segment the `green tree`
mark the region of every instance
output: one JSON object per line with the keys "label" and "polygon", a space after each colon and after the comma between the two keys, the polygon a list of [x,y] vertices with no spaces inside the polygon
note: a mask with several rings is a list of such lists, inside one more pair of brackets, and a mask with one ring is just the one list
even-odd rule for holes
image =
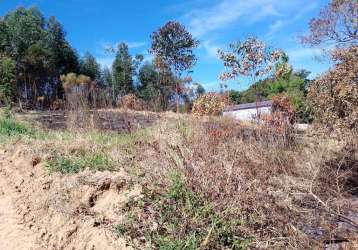
{"label": "green tree", "polygon": [[112,74],[111,70],[107,67],[104,67],[102,71],[101,72],[101,79],[102,79],[101,81],[103,85],[107,87],[111,87],[113,82]]}
{"label": "green tree", "polygon": [[15,63],[12,59],[8,57],[3,57],[5,58],[0,58],[0,100],[4,102],[7,105],[11,105],[11,102],[14,97],[15,93],[15,82],[16,78],[15,77]]}
{"label": "green tree", "polygon": [[180,23],[173,21],[169,21],[162,27],[151,35],[152,43],[150,51],[156,58],[160,58],[164,64],[168,65],[175,74],[177,80],[172,84],[175,84],[176,98],[177,108],[177,112],[179,112],[179,108],[180,92],[181,88],[180,84],[181,80],[181,74],[185,71],[190,70],[195,64],[197,59],[193,51],[199,44],[199,41],[193,38],[191,34]]}
{"label": "green tree", "polygon": [[62,88],[59,82],[60,74],[71,72],[78,72],[78,58],[76,53],[66,40],[64,31],[60,23],[59,24],[53,16],[47,21],[39,10],[35,8],[28,8],[20,7],[14,11],[7,13],[4,17],[0,18],[0,53],[12,58],[16,62],[17,91],[19,91],[18,97],[25,95],[26,99],[36,101],[36,96],[40,90],[42,95],[59,94],[57,90]]}
{"label": "green tree", "polygon": [[156,67],[153,63],[146,62],[139,70],[139,80],[140,84],[138,88],[138,96],[147,102],[154,110],[159,111],[166,110],[169,102],[173,94],[173,91],[171,83],[174,81],[174,76],[168,72],[163,71],[159,72]]}
{"label": "green tree", "polygon": [[113,77],[113,81],[114,97],[123,96],[132,92],[134,92],[135,87],[134,86],[134,78],[137,69],[140,63],[143,59],[142,55],[138,55],[133,59],[129,52],[128,45],[124,43],[120,43],[117,49],[114,62],[112,66]]}
{"label": "green tree", "polygon": [[97,63],[96,59],[93,55],[88,52],[87,51],[82,59],[81,58],[80,65],[80,73],[89,77],[93,80],[95,81],[99,81],[101,72],[100,69],[100,65]]}
{"label": "green tree", "polygon": [[158,95],[159,85],[159,75],[154,66],[150,63],[145,63],[139,70],[139,78],[140,84],[139,89],[138,87],[140,97],[144,99],[145,101],[149,101],[153,99]]}
{"label": "green tree", "polygon": [[240,104],[241,100],[241,93],[239,91],[231,90],[230,90],[228,94],[229,94],[230,103],[233,104]]}
{"label": "green tree", "polygon": [[206,93],[206,91],[204,87],[200,84],[198,83],[196,87],[196,96],[197,98]]}
{"label": "green tree", "polygon": [[31,94],[33,98],[33,103],[36,103],[37,98],[41,82],[42,79],[46,77],[49,69],[49,65],[48,61],[49,55],[48,50],[45,49],[41,43],[35,43],[28,48],[23,59],[25,70],[27,76],[27,80],[31,88]]}
{"label": "green tree", "polygon": [[49,59],[51,66],[51,71],[56,77],[60,75],[69,73],[70,72],[78,72],[78,57],[76,53],[66,40],[66,34],[64,30],[62,25],[57,21],[55,17],[51,16],[47,23],[47,30],[45,39],[45,43],[46,47],[49,51],[50,59]]}

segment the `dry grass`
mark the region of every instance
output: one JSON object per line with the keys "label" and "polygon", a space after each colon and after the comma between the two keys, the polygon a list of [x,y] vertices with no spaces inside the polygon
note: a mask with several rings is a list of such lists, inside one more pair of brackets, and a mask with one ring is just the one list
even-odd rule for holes
{"label": "dry grass", "polygon": [[[109,169],[113,171],[124,169],[131,174],[133,181],[143,187],[142,199],[130,201],[123,212],[126,216],[122,223],[114,226],[118,234],[125,235],[134,247],[141,249],[145,246],[150,248],[171,249],[239,249],[243,248],[305,249],[322,248],[325,241],[336,239],[352,240],[347,249],[355,242],[358,229],[356,224],[349,215],[352,209],[353,197],[357,195],[358,157],[356,138],[345,138],[340,141],[316,136],[295,141],[288,145],[282,136],[264,128],[245,125],[227,119],[215,118],[196,119],[186,116],[164,115],[158,124],[152,127],[127,134],[105,133],[94,131],[51,132],[42,140],[23,141],[50,161],[60,154],[63,158],[58,162],[52,162],[53,170],[64,162],[65,169],[71,169],[71,161],[76,168],[74,172],[93,166],[92,170],[100,170]],[[99,169],[88,156],[100,152]]]}
{"label": "dry grass", "polygon": [[[240,225],[225,226],[228,232],[244,240],[245,244],[249,241],[249,248],[286,248],[297,249],[322,247],[323,241],[338,237],[339,220],[346,220],[342,216],[349,207],[352,190],[352,180],[357,177],[356,154],[351,151],[356,147],[350,142],[321,141],[317,143],[297,143],[287,146],[283,138],[260,129],[245,128],[234,122],[217,119],[204,122],[198,120],[184,119],[175,121],[169,121],[162,123],[155,140],[142,147],[136,163],[145,174],[141,182],[145,181],[155,197],[160,200],[166,190],[170,190],[172,184],[168,177],[174,171],[182,176],[187,190],[199,196],[212,206],[212,216],[223,221],[240,221]],[[214,220],[208,220],[206,224],[196,229],[205,233],[197,235],[199,242],[208,242],[209,249],[236,248],[232,241],[226,241],[216,246],[217,238],[214,232],[210,231]],[[185,231],[188,235],[182,235],[163,230],[156,233],[175,242],[191,235],[194,231],[186,228],[191,222],[190,218],[182,219],[182,223],[177,226],[175,232]],[[158,211],[154,205],[147,202],[148,207],[144,207],[138,214],[139,218],[153,217]],[[353,237],[357,229],[355,224],[347,220],[342,224],[350,224],[350,231],[345,237]],[[162,246],[151,237],[147,242],[153,242],[155,248]],[[328,162],[338,158],[342,163],[337,165]],[[141,226],[147,226],[147,232],[151,232],[151,226],[146,222]]]}

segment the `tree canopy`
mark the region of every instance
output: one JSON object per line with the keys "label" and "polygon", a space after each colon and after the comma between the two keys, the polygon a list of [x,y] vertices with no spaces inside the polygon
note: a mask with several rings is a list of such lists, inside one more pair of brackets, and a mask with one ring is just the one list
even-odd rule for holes
{"label": "tree canopy", "polygon": [[193,50],[199,45],[199,41],[194,38],[185,28],[184,26],[177,22],[173,21],[168,21],[164,26],[160,28],[151,35],[152,43],[150,51],[161,63],[171,68],[173,72],[175,72],[177,80],[172,83],[175,85],[176,94],[177,112],[179,112],[180,90],[182,89],[180,85],[181,81],[180,82],[181,75],[183,71],[187,71],[192,68],[195,64],[197,59],[195,55]]}

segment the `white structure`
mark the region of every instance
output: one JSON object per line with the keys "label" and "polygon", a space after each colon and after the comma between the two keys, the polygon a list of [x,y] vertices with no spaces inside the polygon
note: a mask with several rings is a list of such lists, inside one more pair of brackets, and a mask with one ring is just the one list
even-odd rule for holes
{"label": "white structure", "polygon": [[271,114],[272,105],[272,101],[262,101],[264,102],[251,103],[241,104],[239,105],[229,106],[224,110],[223,115],[229,117],[231,117],[240,120],[252,121],[253,120],[257,117],[257,115]]}

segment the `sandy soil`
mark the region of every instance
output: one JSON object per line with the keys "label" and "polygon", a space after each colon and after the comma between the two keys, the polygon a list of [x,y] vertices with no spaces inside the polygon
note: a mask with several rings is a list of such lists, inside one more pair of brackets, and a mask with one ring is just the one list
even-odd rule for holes
{"label": "sandy soil", "polygon": [[11,197],[16,197],[16,193],[8,187],[6,181],[3,176],[0,176],[0,236],[0,249],[25,250],[41,249],[40,247],[36,242],[36,237],[23,223],[20,216],[19,217],[17,213]]}
{"label": "sandy soil", "polygon": [[48,174],[39,156],[33,155],[30,150],[20,146],[14,146],[6,150],[0,150],[0,250],[10,250],[65,249],[89,249],[93,250],[100,249],[129,249],[124,239],[118,238],[113,231],[113,226],[121,220],[120,208],[130,199],[140,197],[140,188],[130,184],[129,177],[125,173],[95,172],[86,171],[75,175]]}

